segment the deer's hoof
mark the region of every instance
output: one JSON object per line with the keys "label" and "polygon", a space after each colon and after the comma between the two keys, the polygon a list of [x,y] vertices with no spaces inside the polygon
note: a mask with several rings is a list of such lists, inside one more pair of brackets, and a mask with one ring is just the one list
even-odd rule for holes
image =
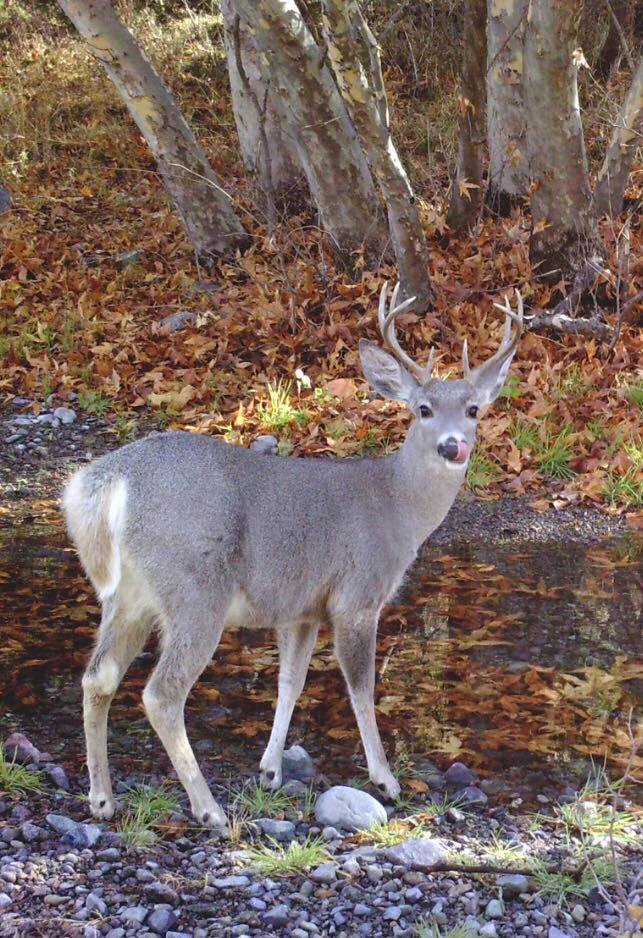
{"label": "deer's hoof", "polygon": [[389,773],[385,778],[379,776],[376,778],[371,777],[371,780],[384,797],[389,800],[393,800],[398,797],[401,791],[401,786],[393,776]]}
{"label": "deer's hoof", "polygon": [[102,793],[95,795],[90,792],[89,799],[90,810],[93,817],[102,820],[109,820],[114,816],[115,810],[115,804],[112,796]]}
{"label": "deer's hoof", "polygon": [[282,783],[282,775],[281,768],[277,769],[265,767],[267,768],[262,767],[260,773],[260,784],[263,788],[275,791],[280,788]]}
{"label": "deer's hoof", "polygon": [[211,806],[206,808],[201,808],[193,809],[193,815],[198,824],[203,827],[215,830],[224,837],[229,833],[227,818],[222,809],[215,803]]}

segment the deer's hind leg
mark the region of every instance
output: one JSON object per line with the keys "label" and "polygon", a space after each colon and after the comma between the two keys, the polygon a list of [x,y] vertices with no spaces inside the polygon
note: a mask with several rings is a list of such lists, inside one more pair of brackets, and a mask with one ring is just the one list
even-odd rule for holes
{"label": "deer's hind leg", "polygon": [[197,595],[190,595],[182,609],[174,612],[162,626],[161,654],[155,669],[143,693],[143,702],[150,722],[158,735],[189,798],[192,812],[196,820],[205,826],[226,829],[227,821],[224,813],[213,797],[197,762],[187,736],[184,718],[184,706],[190,690],[211,659],[219,642],[225,620],[225,606],[215,611],[204,606]]}
{"label": "deer's hind leg", "polygon": [[114,813],[114,805],[108,761],[107,744],[107,724],[109,708],[118,687],[131,662],[142,649],[152,629],[154,618],[152,611],[136,608],[128,608],[122,597],[116,594],[104,601],[101,624],[95,648],[83,677],[83,712],[87,759],[90,782],[89,802],[92,815],[102,819],[110,819]]}

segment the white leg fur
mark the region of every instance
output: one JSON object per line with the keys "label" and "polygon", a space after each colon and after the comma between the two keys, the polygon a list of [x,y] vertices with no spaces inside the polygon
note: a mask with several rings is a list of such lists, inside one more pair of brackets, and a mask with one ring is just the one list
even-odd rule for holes
{"label": "white leg fur", "polygon": [[280,665],[278,687],[278,698],[274,721],[269,741],[260,763],[261,774],[260,779],[262,786],[274,789],[280,788],[282,782],[282,759],[288,731],[294,708],[303,688],[318,632],[318,625],[302,625],[277,631],[280,659]]}

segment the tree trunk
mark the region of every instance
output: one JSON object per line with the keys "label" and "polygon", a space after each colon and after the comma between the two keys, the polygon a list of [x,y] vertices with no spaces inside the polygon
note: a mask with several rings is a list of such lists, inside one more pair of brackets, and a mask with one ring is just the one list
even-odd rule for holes
{"label": "tree trunk", "polygon": [[221,0],[226,51],[233,109],[243,162],[247,172],[257,179],[264,193],[270,212],[274,210],[274,200],[300,188],[303,178],[297,161],[295,145],[288,137],[288,128],[284,126],[276,107],[269,77],[261,66],[260,56],[248,30],[241,22],[231,0]]}
{"label": "tree trunk", "polygon": [[608,79],[614,67],[618,67],[624,52],[622,35],[631,43],[634,27],[636,0],[610,0],[611,10],[606,6],[606,10],[609,18],[609,28],[604,42],[597,59],[595,70],[598,76],[604,80]]}
{"label": "tree trunk", "polygon": [[598,176],[594,196],[594,207],[597,215],[608,214],[615,216],[622,212],[624,195],[636,150],[641,142],[641,131],[643,131],[643,56],[640,58],[614,128],[606,156]]}
{"label": "tree trunk", "polygon": [[322,8],[329,58],[343,99],[363,146],[372,171],[380,186],[388,211],[389,227],[397,261],[399,279],[405,297],[416,296],[414,311],[423,312],[430,306],[431,294],[428,271],[428,251],[417,202],[391,136],[386,95],[377,43],[355,0],[323,0]]}
{"label": "tree trunk", "polygon": [[175,204],[198,256],[206,261],[216,255],[229,254],[249,241],[248,236],[237,218],[230,198],[223,188],[168,90],[129,32],[119,21],[109,0],[59,0],[60,5],[114,83],[157,161],[160,173],[167,190]]}
{"label": "tree trunk", "polygon": [[487,0],[465,0],[464,9],[462,65],[461,83],[458,158],[453,182],[447,220],[450,227],[459,232],[464,232],[472,227],[478,217],[482,201],[483,171],[482,161],[485,136],[485,113],[486,103],[485,84],[487,59],[486,32]]}
{"label": "tree trunk", "polygon": [[340,257],[347,262],[351,253],[364,246],[367,256],[375,260],[386,248],[386,229],[369,169],[338,91],[323,60],[323,55],[306,25],[294,0],[233,0],[234,8],[248,27],[260,52],[264,57],[275,91],[275,99],[297,146],[298,157],[320,215],[322,225],[329,234]]}
{"label": "tree trunk", "polygon": [[487,200],[500,214],[507,214],[517,198],[526,195],[528,182],[528,167],[525,138],[525,117],[523,99],[523,38],[528,0],[488,0],[487,37],[487,133],[489,153],[489,182]]}
{"label": "tree trunk", "polygon": [[525,87],[525,105],[527,120],[527,138],[532,184],[531,189],[532,232],[530,250],[532,265],[543,276],[557,277],[580,269],[587,257],[600,253],[598,233],[591,209],[591,197],[577,86],[577,69],[573,54],[580,0],[531,0],[524,45]]}

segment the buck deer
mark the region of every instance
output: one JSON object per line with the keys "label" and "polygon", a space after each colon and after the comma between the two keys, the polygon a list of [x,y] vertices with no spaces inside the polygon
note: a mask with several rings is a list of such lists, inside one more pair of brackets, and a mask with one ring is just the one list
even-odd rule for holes
{"label": "buck deer", "polygon": [[191,688],[212,657],[226,625],[276,629],[280,658],[277,702],[273,728],[260,764],[262,784],[274,789],[281,785],[283,751],[294,706],[302,690],[320,623],[333,627],[335,650],[347,684],[373,783],[390,799],[401,790],[389,767],[376,724],[374,704],[374,666],[378,617],[384,604],[393,596],[422,543],[444,519],[462,483],[475,439],[478,411],[498,397],[524,327],[521,295],[515,312],[505,297],[505,330],[499,350],[483,364],[470,369],[465,342],[463,353],[464,380],[432,378],[433,350],[426,367],[420,367],[399,346],[394,321],[414,300],[397,304],[397,286],[388,309],[386,284],[380,295],[379,324],[387,351],[370,341],[359,341],[363,374],[380,395],[406,404],[415,418],[400,450],[381,458],[340,459],[286,458],[261,454],[192,433],[174,432],[137,441],[101,458],[76,473],[65,488],[64,505],[68,529],[103,607],[97,644],[83,678],[84,716],[92,814],[108,819],[114,812],[106,743],[108,709],[122,677],[154,628],[160,635],[160,657],[143,694],[144,707],[188,795],[194,816],[203,825],[225,828],[226,817],[212,795],[196,761],[185,730],[184,705]]}

